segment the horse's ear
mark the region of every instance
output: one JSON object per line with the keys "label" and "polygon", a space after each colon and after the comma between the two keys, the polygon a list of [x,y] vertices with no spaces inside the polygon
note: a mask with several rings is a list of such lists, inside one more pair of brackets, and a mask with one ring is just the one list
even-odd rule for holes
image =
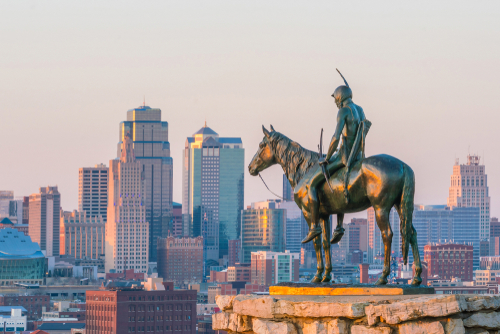
{"label": "horse's ear", "polygon": [[268,139],[270,139],[270,134],[268,130],[263,126],[262,125],[263,132]]}
{"label": "horse's ear", "polygon": [[271,125],[273,124],[270,125],[271,131],[275,132],[275,130],[273,126]]}

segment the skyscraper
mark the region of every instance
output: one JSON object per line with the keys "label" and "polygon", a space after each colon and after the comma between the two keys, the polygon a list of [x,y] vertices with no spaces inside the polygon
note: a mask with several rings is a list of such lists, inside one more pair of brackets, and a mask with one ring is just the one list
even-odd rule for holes
{"label": "skyscraper", "polygon": [[145,201],[143,205],[146,211],[146,220],[149,225],[149,261],[156,262],[157,238],[168,236],[168,230],[172,217],[172,194],[173,162],[170,156],[170,145],[168,139],[168,122],[161,122],[161,110],[144,105],[127,111],[127,120],[120,123],[118,150],[117,156],[120,157],[122,143],[127,133],[131,135],[135,157],[141,164],[141,171],[143,172]]}
{"label": "skyscraper", "polygon": [[293,201],[294,199],[293,190],[290,183],[285,174],[284,173],[282,177],[283,187],[283,193],[282,197],[287,201]]}
{"label": "skyscraper", "polygon": [[74,212],[61,211],[60,222],[60,227],[61,231],[60,238],[60,254],[70,255],[78,259],[98,259],[104,254],[105,250],[104,241],[105,243],[105,222],[101,216],[90,217],[84,212],[79,212],[75,210]]}
{"label": "skyscraper", "polygon": [[490,235],[490,200],[487,182],[487,176],[485,173],[485,166],[480,164],[480,157],[476,155],[467,155],[467,164],[459,164],[458,158],[453,167],[453,173],[450,179],[449,195],[447,203],[449,207],[478,207],[480,210],[480,240],[488,240]]}
{"label": "skyscraper", "polygon": [[[108,218],[105,229],[105,271],[115,270],[122,273],[125,269],[134,269],[140,272],[147,272],[149,256],[149,240],[150,227],[147,221],[145,203],[147,203],[147,196],[145,190],[146,179],[143,164],[135,158],[132,138],[127,134],[122,142],[121,159],[110,160],[109,177],[109,185]],[[31,210],[30,212],[30,224],[31,222]]]}
{"label": "skyscraper", "polygon": [[39,193],[31,194],[29,200],[29,235],[33,241],[39,244],[41,250],[46,252],[46,256],[59,256],[60,238],[60,218],[61,196],[56,185],[55,187],[47,186],[49,187],[41,187]]}
{"label": "skyscraper", "polygon": [[[285,245],[285,249],[293,253],[300,253],[302,248],[309,244],[313,244],[312,242],[307,244],[302,244],[301,242],[307,234],[308,230],[308,227],[301,209],[297,205],[294,201],[285,201],[280,203],[278,207],[286,210],[286,227],[285,232],[286,236]],[[288,180],[285,181],[288,183]]]}
{"label": "skyscraper", "polygon": [[279,209],[280,200],[275,201],[270,200],[265,202],[253,202],[251,208],[242,211],[241,243],[242,247],[242,261],[248,264],[251,260],[251,253],[260,251],[285,252],[285,237],[286,221],[286,209]]}
{"label": "skyscraper", "polygon": [[108,196],[108,169],[105,164],[98,164],[93,167],[84,167],[79,169],[79,189],[78,206],[80,212],[85,212],[88,217],[92,217],[101,216],[105,223],[107,218]]}
{"label": "skyscraper", "polygon": [[184,234],[192,237],[203,236],[205,265],[217,265],[218,259],[228,254],[228,240],[238,239],[240,235],[241,212],[243,208],[244,192],[244,151],[241,138],[224,138],[206,125],[186,140],[183,156],[183,201],[182,205],[183,215]]}

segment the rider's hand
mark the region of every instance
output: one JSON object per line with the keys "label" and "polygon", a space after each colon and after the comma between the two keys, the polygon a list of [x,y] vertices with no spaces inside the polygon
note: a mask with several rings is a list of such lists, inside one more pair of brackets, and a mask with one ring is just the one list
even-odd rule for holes
{"label": "rider's hand", "polygon": [[325,157],[321,157],[319,160],[319,164],[323,166],[323,165],[327,165],[328,162]]}

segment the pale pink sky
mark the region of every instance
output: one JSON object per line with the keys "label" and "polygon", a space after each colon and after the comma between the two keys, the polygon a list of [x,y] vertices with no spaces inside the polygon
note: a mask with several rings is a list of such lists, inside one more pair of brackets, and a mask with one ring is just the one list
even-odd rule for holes
{"label": "pale pink sky", "polygon": [[[0,157],[0,190],[14,190],[16,196],[32,194],[41,186],[58,185],[62,194],[62,205],[65,210],[77,209],[78,169],[115,158],[119,122],[126,118],[126,110],[140,105],[145,94],[148,106],[162,108],[163,120],[169,122],[171,153],[174,160],[174,200],[181,202],[181,152],[186,138],[200,128],[204,121],[222,136],[241,136],[246,150],[246,165],[250,161],[262,137],[261,125],[273,124],[276,129],[309,148],[316,148],[322,126],[328,139],[334,132],[336,108],[330,94],[342,82],[334,68],[341,70],[353,89],[355,102],[363,107],[373,125],[367,140],[367,154],[385,153],[398,157],[410,165],[416,173],[416,203],[445,204],[455,157],[464,161],[469,150],[485,157],[492,204],[492,216],[500,215],[499,95],[500,85],[500,3],[463,1],[369,2],[213,1],[45,1],[3,1],[0,5]],[[272,197],[258,179],[245,174],[245,205]],[[272,190],[281,192],[281,170],[277,167],[262,173]]]}

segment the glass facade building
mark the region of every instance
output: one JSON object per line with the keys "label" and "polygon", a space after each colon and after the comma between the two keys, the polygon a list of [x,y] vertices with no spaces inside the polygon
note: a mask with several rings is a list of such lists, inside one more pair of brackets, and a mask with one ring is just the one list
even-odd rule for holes
{"label": "glass facade building", "polygon": [[218,259],[228,255],[228,240],[240,239],[241,210],[243,209],[244,191],[244,149],[240,138],[227,138],[221,137],[206,125],[187,139],[183,155],[183,201],[182,205],[183,225],[183,235],[191,237],[203,236],[204,248],[204,259],[207,266],[216,265]]}
{"label": "glass facade building", "polygon": [[37,243],[31,241],[31,238],[18,230],[10,228],[0,229],[0,285],[12,285],[16,283],[42,284],[45,271],[45,257],[41,251]]}
{"label": "glass facade building", "polygon": [[266,202],[259,202],[253,203],[250,209],[242,210],[241,225],[241,236],[242,258],[244,263],[251,262],[251,253],[260,251],[283,252],[285,251],[286,210],[276,208],[276,204],[273,200]]}
{"label": "glass facade building", "polygon": [[121,157],[121,145],[126,135],[130,134],[133,143],[134,153],[137,160],[141,162],[141,170],[144,174],[145,194],[146,200],[144,204],[146,211],[146,220],[149,224],[149,260],[156,263],[157,237],[167,237],[169,226],[172,220],[172,196],[173,162],[170,156],[170,145],[168,139],[168,122],[161,121],[161,110],[157,108],[151,108],[146,105],[127,111],[127,120],[120,123],[117,157]]}

